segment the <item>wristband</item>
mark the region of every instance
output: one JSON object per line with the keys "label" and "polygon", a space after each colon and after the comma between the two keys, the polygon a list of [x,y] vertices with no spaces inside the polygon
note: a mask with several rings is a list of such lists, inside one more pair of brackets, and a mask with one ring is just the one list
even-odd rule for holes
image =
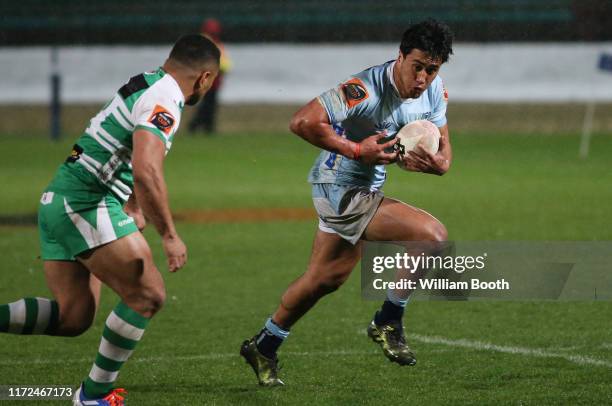
{"label": "wristband", "polygon": [[359,160],[360,156],[360,143],[355,143],[354,154],[353,159],[355,160]]}

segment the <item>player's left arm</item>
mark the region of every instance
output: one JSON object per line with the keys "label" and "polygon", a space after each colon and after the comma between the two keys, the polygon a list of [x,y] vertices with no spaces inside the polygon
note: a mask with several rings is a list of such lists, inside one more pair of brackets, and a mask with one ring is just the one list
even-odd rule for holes
{"label": "player's left arm", "polygon": [[438,153],[432,154],[419,147],[414,151],[410,151],[405,160],[407,168],[412,171],[434,174],[441,176],[449,170],[452,160],[452,149],[449,136],[448,123],[439,128],[440,134],[441,134]]}

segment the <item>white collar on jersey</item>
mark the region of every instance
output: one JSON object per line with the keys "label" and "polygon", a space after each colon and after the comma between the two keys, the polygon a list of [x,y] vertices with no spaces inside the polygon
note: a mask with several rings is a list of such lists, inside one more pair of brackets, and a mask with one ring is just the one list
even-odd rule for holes
{"label": "white collar on jersey", "polygon": [[410,98],[402,98],[396,84],[394,80],[393,70],[396,63],[396,61],[394,61],[388,66],[387,70],[387,74],[396,96],[400,99],[405,103],[410,103],[416,100],[418,99]]}

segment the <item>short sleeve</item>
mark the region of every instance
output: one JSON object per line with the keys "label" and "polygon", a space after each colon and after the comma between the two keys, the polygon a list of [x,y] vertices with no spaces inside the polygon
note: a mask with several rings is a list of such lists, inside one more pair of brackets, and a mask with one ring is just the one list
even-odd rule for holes
{"label": "short sleeve", "polygon": [[356,77],[353,77],[348,80],[329,90],[321,94],[317,99],[325,109],[328,115],[331,124],[338,124],[350,117],[362,115],[365,110],[369,102],[370,94],[367,87],[361,79]]}
{"label": "short sleeve", "polygon": [[433,100],[433,108],[431,117],[429,120],[438,127],[442,127],[447,123],[446,114],[448,99],[448,93],[444,85],[443,81],[439,79],[436,84],[436,86],[432,89],[434,93],[432,98]]}
{"label": "short sleeve", "polygon": [[135,120],[135,129],[144,129],[158,136],[164,142],[166,149],[170,148],[172,138],[177,130],[179,125],[180,114],[180,110],[173,101],[162,98],[147,97],[147,95],[143,95],[141,99],[135,105],[132,114]]}

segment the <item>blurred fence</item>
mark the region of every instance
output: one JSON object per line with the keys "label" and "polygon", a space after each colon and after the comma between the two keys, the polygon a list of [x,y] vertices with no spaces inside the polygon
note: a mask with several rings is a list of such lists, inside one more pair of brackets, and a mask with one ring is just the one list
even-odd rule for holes
{"label": "blurred fence", "polygon": [[447,21],[460,41],[521,41],[612,40],[609,22],[612,18],[612,1],[606,0],[430,0],[426,1],[404,0],[371,1],[367,0],[304,1],[296,0],[236,0],[214,1],[188,0],[150,0],[146,2],[127,2],[120,0],[89,2],[70,0],[43,1],[39,0],[16,1],[4,0],[0,2],[0,45],[113,43],[130,44],[170,43],[182,33],[198,31],[203,18],[212,17],[219,19],[225,28],[224,37],[229,42],[359,42],[397,41],[408,24],[430,17]]}
{"label": "blurred fence", "polygon": [[[612,55],[612,43],[570,44],[456,44],[455,54],[441,72],[453,101],[485,102],[567,102],[612,101],[612,72],[601,71],[598,65],[602,55]],[[227,48],[234,62],[221,94],[222,103],[303,103],[352,74],[366,68],[396,58],[398,51],[398,44],[319,45],[241,45],[229,44]],[[59,47],[59,71],[63,83],[62,98],[64,102],[88,103],[105,101],[131,76],[160,66],[169,53],[170,45],[162,46],[107,47]],[[50,98],[49,78],[51,74],[50,48],[0,48],[0,104],[26,103],[46,103]]]}

